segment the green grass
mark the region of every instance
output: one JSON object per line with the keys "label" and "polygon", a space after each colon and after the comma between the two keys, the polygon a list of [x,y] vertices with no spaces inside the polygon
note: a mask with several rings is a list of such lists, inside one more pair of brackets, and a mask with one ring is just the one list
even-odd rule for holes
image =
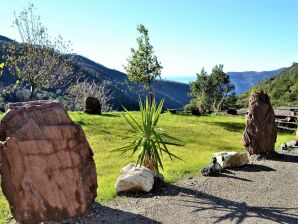
{"label": "green grass", "polygon": [[[225,151],[244,151],[242,144],[242,135],[245,125],[245,119],[242,117],[237,117],[214,115],[197,117],[193,116],[173,115],[166,113],[161,116],[159,126],[163,128],[173,136],[177,137],[185,142],[185,146],[181,147],[169,147],[174,154],[183,159],[182,161],[178,160],[171,161],[167,156],[163,158],[164,171],[161,170],[167,182],[174,182],[181,178],[186,174],[195,175],[200,175],[200,171],[202,167],[209,163],[212,152]],[[114,185],[121,168],[130,162],[136,161],[135,158],[130,158],[128,154],[120,158],[118,152],[111,151],[122,146],[128,141],[124,139],[130,135],[128,128],[121,112],[110,113],[103,115],[87,115],[81,112],[69,112],[71,118],[82,125],[88,140],[94,153],[98,179],[98,196],[96,200],[100,202],[113,199],[115,195]],[[0,190],[0,221],[4,222],[9,215],[8,205]],[[276,147],[279,147],[282,142],[293,139],[294,134],[286,132],[279,132]],[[132,112],[133,115],[140,119],[139,112]]]}

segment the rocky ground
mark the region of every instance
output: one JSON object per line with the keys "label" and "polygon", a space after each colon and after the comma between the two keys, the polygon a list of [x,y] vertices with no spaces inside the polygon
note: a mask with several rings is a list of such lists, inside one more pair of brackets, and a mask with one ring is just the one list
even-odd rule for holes
{"label": "rocky ground", "polygon": [[110,203],[102,204],[94,204],[88,214],[83,218],[65,222],[66,223],[146,223],[298,223],[298,150],[292,150],[290,151],[284,151],[278,155],[268,159],[260,158],[253,158],[251,164],[235,169],[226,170],[220,177],[188,177],[175,184],[168,184],[163,186],[151,193],[133,194],[120,196]]}

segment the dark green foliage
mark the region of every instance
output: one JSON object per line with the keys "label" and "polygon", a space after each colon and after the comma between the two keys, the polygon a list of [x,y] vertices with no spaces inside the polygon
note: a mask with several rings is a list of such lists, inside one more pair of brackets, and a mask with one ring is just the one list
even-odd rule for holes
{"label": "dark green foliage", "polygon": [[234,85],[230,81],[229,77],[223,70],[223,65],[219,65],[214,67],[210,75],[202,68],[201,73],[197,73],[197,80],[190,83],[191,91],[190,95],[191,101],[188,107],[191,108],[198,108],[202,112],[210,112],[208,111],[217,112],[222,109],[232,105],[235,100],[233,95],[230,95],[230,92],[234,89]]}
{"label": "dark green foliage", "polygon": [[232,93],[226,97],[225,98],[222,105],[221,109],[223,110],[227,110],[231,108],[235,108],[237,107],[236,102],[237,104],[237,97],[235,93]]}
{"label": "dark green foliage", "polygon": [[126,70],[129,80],[133,82],[142,84],[147,91],[149,96],[150,102],[152,101],[153,90],[152,85],[156,78],[160,77],[162,67],[156,56],[154,54],[153,47],[150,43],[149,38],[148,29],[146,29],[144,25],[138,25],[137,29],[141,35],[138,39],[137,37],[138,48],[136,50],[132,48],[131,51],[131,56],[127,59],[128,65],[123,67]]}
{"label": "dark green foliage", "polygon": [[163,153],[167,155],[172,159],[173,157],[178,158],[178,157],[171,153],[168,149],[167,145],[183,146],[183,142],[167,134],[162,128],[158,127],[158,122],[162,111],[164,100],[161,101],[157,107],[154,99],[149,106],[147,97],[144,106],[140,99],[139,104],[141,115],[141,122],[137,121],[126,109],[126,113],[124,116],[133,134],[131,142],[127,145],[115,150],[123,153],[121,154],[131,151],[133,156],[138,151],[138,156],[137,165],[143,165],[151,170],[155,173],[159,172],[158,171],[158,164],[163,170],[163,165],[161,159]]}
{"label": "dark green foliage", "polygon": [[272,106],[291,106],[298,105],[298,64],[293,62],[293,65],[280,73],[272,77],[267,79],[260,82],[254,87],[248,91],[238,96],[237,103],[238,107],[248,107],[248,100],[249,96],[252,91],[263,91],[269,95],[271,102]]}

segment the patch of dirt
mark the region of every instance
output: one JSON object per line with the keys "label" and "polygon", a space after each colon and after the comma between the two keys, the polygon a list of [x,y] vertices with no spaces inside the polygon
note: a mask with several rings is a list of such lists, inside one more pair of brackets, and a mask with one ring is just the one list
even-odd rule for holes
{"label": "patch of dirt", "polygon": [[104,204],[94,204],[88,214],[83,218],[77,219],[67,223],[147,223],[248,223],[298,223],[298,150],[281,152],[272,158],[254,158],[250,164],[239,168],[231,169],[226,170],[220,177],[190,177],[182,180],[175,184],[169,184],[162,186],[157,190],[146,194],[145,193],[131,194],[117,197],[114,201]]}

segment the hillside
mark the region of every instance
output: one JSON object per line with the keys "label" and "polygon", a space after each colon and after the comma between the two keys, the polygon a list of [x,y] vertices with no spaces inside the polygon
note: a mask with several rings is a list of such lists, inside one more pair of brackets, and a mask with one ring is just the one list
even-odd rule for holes
{"label": "hillside", "polygon": [[263,91],[267,93],[271,99],[271,103],[275,106],[289,106],[298,105],[298,63],[294,63],[292,66],[284,70],[278,74],[262,81],[256,84],[253,88],[248,91],[244,93],[239,95],[238,100],[238,105],[241,107],[246,107],[247,105],[249,93],[253,90]]}
{"label": "hillside", "polygon": [[227,72],[227,73],[230,77],[231,82],[235,85],[235,90],[236,94],[240,94],[246,91],[252,87],[257,83],[260,81],[264,80],[273,76],[281,72],[287,68],[281,68],[276,70],[270,71],[264,71],[258,72],[254,71],[236,72]]}
{"label": "hillside", "polygon": [[[113,94],[114,97],[111,103],[113,110],[121,110],[123,105],[129,110],[134,110],[138,108],[138,95],[143,92],[141,86],[135,84],[130,82],[125,74],[116,70],[110,69],[83,56],[78,55],[74,55],[73,59],[74,73],[70,79],[71,79],[70,85],[78,80],[85,80],[94,81],[99,84],[105,80],[111,84],[108,87]],[[189,85],[181,83],[162,80],[157,80],[155,84],[156,96],[156,100],[165,99],[165,108],[181,108],[190,101],[187,95],[189,91]],[[68,86],[64,87],[57,87],[49,89],[43,89],[44,92],[42,93],[43,99],[59,97],[66,97]],[[15,83],[16,79],[9,74],[7,69],[0,78],[0,89]],[[6,37],[0,35],[0,58],[2,57],[3,51],[3,47],[13,41]],[[4,99],[5,102],[12,101],[15,99]],[[62,93],[57,94],[58,89],[62,90]],[[80,75],[83,70],[84,76]],[[0,106],[1,104],[1,96],[0,98]]]}

